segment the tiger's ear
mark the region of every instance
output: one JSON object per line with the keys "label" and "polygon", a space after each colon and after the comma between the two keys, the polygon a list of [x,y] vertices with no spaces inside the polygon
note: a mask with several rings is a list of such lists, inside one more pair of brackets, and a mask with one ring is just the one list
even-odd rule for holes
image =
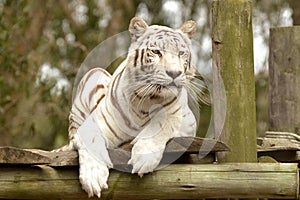
{"label": "tiger's ear", "polygon": [[197,25],[195,21],[191,20],[187,21],[178,29],[180,30],[184,33],[188,35],[187,36],[191,39],[194,35],[195,34],[197,29]]}
{"label": "tiger's ear", "polygon": [[138,38],[143,35],[143,34],[146,30],[148,26],[146,22],[141,18],[137,17],[135,17],[131,19],[129,27],[129,31],[131,35],[132,42],[138,41],[137,40]]}

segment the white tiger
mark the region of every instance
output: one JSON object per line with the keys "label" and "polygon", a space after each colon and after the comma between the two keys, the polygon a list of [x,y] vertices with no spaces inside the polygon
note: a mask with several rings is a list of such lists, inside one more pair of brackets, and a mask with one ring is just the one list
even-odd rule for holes
{"label": "white tiger", "polygon": [[[188,92],[192,85],[191,81],[195,76],[191,62],[190,39],[196,31],[196,24],[193,20],[185,22],[180,28],[175,30],[168,27],[155,25],[148,26],[143,19],[136,17],[130,21],[129,30],[131,37],[131,44],[127,57],[112,76],[107,72],[100,68],[93,69],[84,76],[77,89],[77,94],[70,113],[69,144],[61,150],[74,149],[78,150],[79,155],[80,173],[79,177],[83,189],[87,192],[89,197],[95,195],[100,197],[102,189],[108,188],[107,181],[109,174],[109,169],[113,166],[106,148],[115,148],[124,142],[131,141],[133,145],[131,157],[128,163],[132,165],[132,172],[141,175],[153,171],[159,164],[167,142],[173,137],[188,136],[195,136],[196,130],[196,120],[188,105]],[[95,152],[89,150],[94,148]]]}

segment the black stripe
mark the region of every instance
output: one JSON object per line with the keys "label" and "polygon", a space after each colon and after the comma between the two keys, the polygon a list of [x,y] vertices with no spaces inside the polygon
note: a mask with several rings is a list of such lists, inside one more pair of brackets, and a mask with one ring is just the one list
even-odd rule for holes
{"label": "black stripe", "polygon": [[[164,106],[164,108],[169,106],[170,105],[175,101],[176,101],[177,97],[174,97],[172,100],[167,103],[162,105],[163,108]],[[155,112],[159,109],[161,108],[159,107],[155,109],[150,113],[148,114],[150,115],[154,112]]]}
{"label": "black stripe", "polygon": [[137,65],[137,61],[139,53],[138,49],[136,49],[135,52],[134,65],[135,68]]}
{"label": "black stripe", "polygon": [[[167,107],[173,103],[177,98],[178,97],[174,97],[172,100],[167,103],[162,105],[162,107],[165,107],[163,108]],[[160,109],[160,107],[159,107],[155,109],[150,113],[148,114],[150,115],[158,109]]]}
{"label": "black stripe", "polygon": [[[103,89],[104,89],[105,86],[102,84],[98,84],[89,94],[88,101],[83,102],[83,96],[82,98],[83,89],[88,81],[89,81],[90,77],[96,73],[100,71],[101,74],[102,72],[105,76],[110,77],[111,75],[107,72],[98,68],[93,68],[95,69],[90,70],[86,76],[85,80],[81,81],[82,87],[80,90],[79,94],[77,98],[80,98],[80,102],[85,110],[88,110],[91,114],[91,110],[94,110],[95,106],[92,109],[90,103],[93,96],[98,90]],[[97,105],[99,102],[99,100],[96,101],[98,102]],[[89,102],[89,106],[88,104]]]}
{"label": "black stripe", "polygon": [[178,107],[175,111],[171,113],[171,115],[175,114],[177,112],[182,108],[180,107]]}
{"label": "black stripe", "polygon": [[89,102],[91,102],[91,100],[95,94],[96,93],[99,91],[97,90],[104,89],[104,85],[103,84],[99,84],[94,88],[93,89],[90,93],[89,96]]}
{"label": "black stripe", "polygon": [[120,113],[125,122],[125,123],[129,128],[133,130],[137,131],[139,130],[132,126],[129,120],[123,110],[119,104],[117,99],[114,97],[117,97],[116,93],[117,89],[115,88],[115,84],[118,85],[118,83],[122,74],[123,73],[125,68],[117,75],[117,77],[113,80],[112,87],[110,89],[110,100],[112,104]]}
{"label": "black stripe", "polygon": [[164,34],[172,32],[171,30],[161,30],[159,31],[158,31],[154,34],[164,33]]}
{"label": "black stripe", "polygon": [[104,93],[103,96],[102,94],[98,100],[97,99],[96,105],[92,108],[90,112],[92,113],[97,107],[102,99],[106,96],[105,95]]}
{"label": "black stripe", "polygon": [[122,141],[122,138],[120,138],[112,127],[111,127],[106,118],[102,112],[102,109],[100,112],[102,117],[104,120],[106,124],[110,130],[117,139]]}
{"label": "black stripe", "polygon": [[86,118],[85,113],[79,109],[76,103],[72,105],[74,106],[74,108],[79,112],[81,117],[84,119]]}
{"label": "black stripe", "polygon": [[148,124],[151,120],[150,118],[149,120],[148,120],[143,124],[140,126],[143,127]]}
{"label": "black stripe", "polygon": [[163,105],[163,107],[166,107],[172,104],[178,97],[174,97],[171,101]]}
{"label": "black stripe", "polygon": [[75,129],[76,131],[77,129],[78,128],[73,125],[71,125],[68,130],[68,132],[69,132]]}
{"label": "black stripe", "polygon": [[84,82],[82,82],[83,86],[85,86],[85,85],[92,75],[94,75],[94,73],[95,73],[99,70],[96,68],[94,69],[93,69],[87,72]]}
{"label": "black stripe", "polygon": [[189,71],[191,69],[192,55],[190,52],[189,59]]}
{"label": "black stripe", "polygon": [[76,98],[79,98],[81,104],[83,108],[83,109],[88,110],[90,110],[89,106],[86,104],[88,102],[83,102],[83,96],[82,96],[84,89],[82,89],[84,88],[87,81],[84,83],[84,84],[83,88],[82,87],[81,89],[78,97]]}
{"label": "black stripe", "polygon": [[143,64],[143,59],[144,53],[144,49],[142,49],[140,62],[140,66],[144,65]]}
{"label": "black stripe", "polygon": [[76,121],[71,117],[69,121],[70,121],[70,126],[68,127],[73,126],[73,124],[78,127],[82,125]]}
{"label": "black stripe", "polygon": [[[139,111],[138,112],[140,113],[137,113],[137,111],[133,109],[132,110],[136,116],[137,116],[142,119],[142,120],[146,118],[147,116],[142,115],[142,116],[139,115],[143,112]],[[138,96],[136,92],[135,93],[140,100],[142,97]],[[123,98],[126,98],[124,92],[123,94]]]}

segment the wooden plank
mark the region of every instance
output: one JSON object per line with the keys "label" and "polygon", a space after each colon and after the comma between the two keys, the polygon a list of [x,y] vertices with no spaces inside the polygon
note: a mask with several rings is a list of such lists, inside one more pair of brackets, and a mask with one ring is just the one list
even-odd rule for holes
{"label": "wooden plank", "polygon": [[275,151],[300,151],[300,136],[296,134],[287,132],[281,132],[267,131],[264,137],[261,137],[257,139],[258,147],[258,152]]}
{"label": "wooden plank", "polygon": [[[218,153],[218,160],[222,162],[257,162],[256,143],[256,124],[255,89],[253,51],[252,16],[252,0],[213,0],[211,6],[212,21],[213,59],[213,113],[214,117],[216,138],[218,138],[229,146],[232,151]],[[225,117],[224,127],[222,125]]]}
{"label": "wooden plank", "polygon": [[296,26],[292,27],[288,27],[270,28],[270,41],[269,45],[270,49],[269,62],[269,129],[273,131],[285,131],[300,134],[300,36],[300,26]]}
{"label": "wooden plank", "polygon": [[0,147],[0,163],[5,164],[47,164],[51,162],[51,158],[50,158],[47,156],[27,150],[18,148],[5,146],[6,147]]}
{"label": "wooden plank", "polygon": [[[47,164],[51,166],[74,166],[78,165],[78,155],[76,151],[54,152],[45,151],[36,149],[20,149],[13,147],[0,147],[0,164],[23,164],[28,165],[43,164]],[[179,138],[174,138],[168,142],[165,152],[165,157],[164,162],[167,162],[169,154],[174,158],[174,156],[180,157],[183,153],[188,154],[193,154],[204,153],[208,154],[210,152],[212,153],[220,151],[228,151],[229,149],[224,143],[208,138],[181,137]],[[128,160],[130,159],[130,153],[132,146],[129,142],[128,144],[124,145],[119,149],[109,149],[109,153],[112,161],[115,165],[127,165]]]}
{"label": "wooden plank", "polygon": [[[109,189],[104,191],[102,194],[103,199],[189,199],[212,198],[260,198],[295,199],[298,197],[299,179],[297,164],[267,163],[260,164],[252,163],[237,163],[233,164],[228,164],[188,165],[184,164],[178,165],[171,165],[153,173],[146,175],[142,178],[134,175],[112,170],[108,181]],[[0,169],[0,199],[53,199],[57,198],[68,199],[88,199],[87,194],[82,191],[78,179],[78,167],[65,167],[53,168],[45,166],[29,166],[21,168],[17,167],[2,166]]]}

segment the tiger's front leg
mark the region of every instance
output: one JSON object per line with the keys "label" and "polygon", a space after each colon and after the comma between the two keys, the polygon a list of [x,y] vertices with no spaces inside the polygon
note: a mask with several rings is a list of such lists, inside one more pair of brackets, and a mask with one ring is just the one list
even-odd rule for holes
{"label": "tiger's front leg", "polygon": [[137,173],[141,176],[146,173],[153,172],[159,164],[161,160],[167,143],[170,139],[174,137],[174,133],[180,128],[182,122],[182,116],[168,116],[168,113],[161,112],[153,116],[151,121],[132,142],[133,146],[131,154],[131,158],[128,163],[133,166],[132,173]]}
{"label": "tiger's front leg", "polygon": [[75,147],[78,151],[79,157],[79,178],[83,189],[87,192],[89,197],[96,195],[100,198],[102,189],[108,189],[107,181],[109,174],[109,168],[112,168],[113,165],[111,161],[107,150],[105,138],[103,136],[99,127],[95,113],[93,112],[78,129],[75,135],[73,140]]}
{"label": "tiger's front leg", "polygon": [[158,111],[156,113],[152,114],[150,123],[146,126],[132,142],[134,145],[132,149],[131,159],[129,160],[128,164],[131,164],[133,167],[132,173],[137,173],[141,176],[145,173],[151,172],[155,170],[159,164],[162,158],[167,142],[174,137],[186,137],[184,136],[194,137],[196,134],[196,121],[195,117],[193,113],[190,109],[188,105],[187,93],[186,90],[183,90],[176,104],[175,104],[170,108],[166,109],[161,106],[154,106],[153,109]]}
{"label": "tiger's front leg", "polygon": [[132,173],[138,173],[139,177],[146,173],[152,172],[156,169],[160,162],[162,158],[165,147],[167,142],[162,142],[159,144],[157,144],[157,140],[152,138],[153,139],[141,139],[137,140],[133,147],[130,161],[127,163],[132,165],[133,166]]}

